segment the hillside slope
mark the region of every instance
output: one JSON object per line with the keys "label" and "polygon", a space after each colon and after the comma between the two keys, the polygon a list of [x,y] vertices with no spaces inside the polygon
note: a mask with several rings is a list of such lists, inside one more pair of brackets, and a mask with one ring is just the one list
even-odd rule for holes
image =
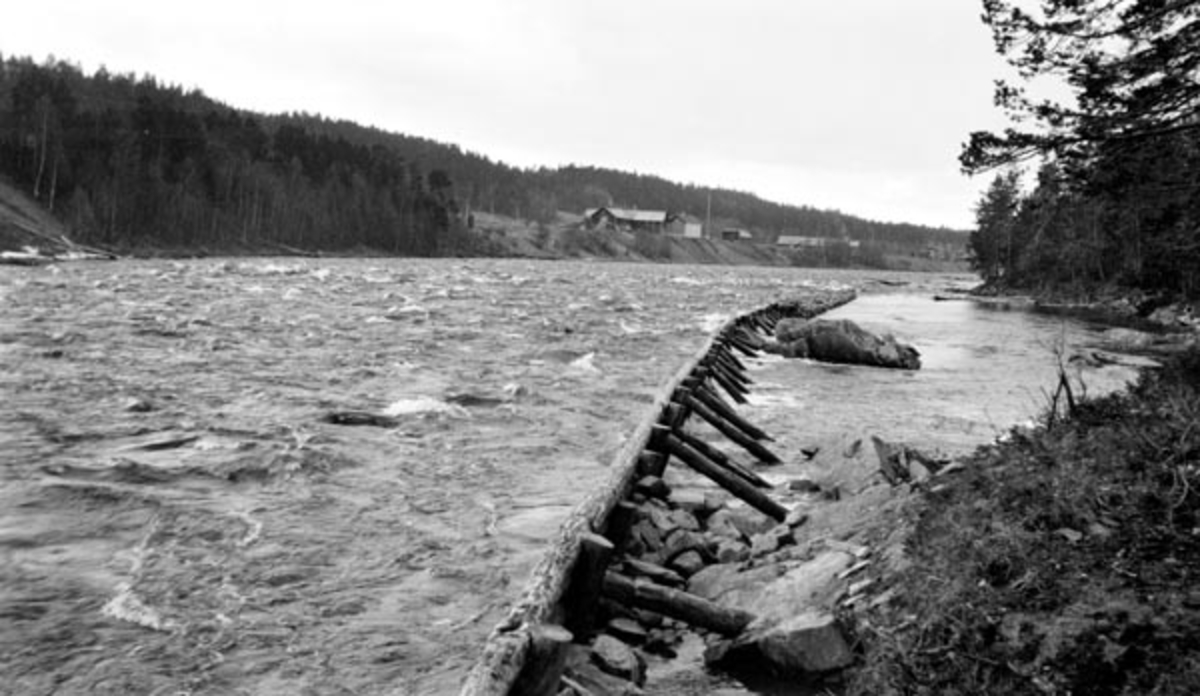
{"label": "hillside slope", "polygon": [[62,224],[32,199],[0,178],[0,250],[19,250],[25,247],[33,247],[49,253],[56,253],[64,251],[73,246],[66,237],[66,231]]}
{"label": "hillside slope", "polygon": [[[130,253],[221,254],[293,249],[313,253],[430,256],[493,255],[467,232],[472,216],[485,212],[542,225],[554,225],[559,210],[580,214],[588,207],[615,205],[705,217],[714,229],[745,228],[757,241],[769,243],[784,234],[857,241],[878,255],[956,255],[967,239],[961,232],[899,223],[877,223],[841,213],[766,201],[751,193],[673,182],[657,176],[578,165],[523,170],[452,145],[307,114],[261,114],[217,102],[196,89],[186,90],[134,75],[88,74],[68,62],[10,58],[0,60],[0,174],[54,210],[75,241]],[[56,128],[38,127],[50,119]]]}

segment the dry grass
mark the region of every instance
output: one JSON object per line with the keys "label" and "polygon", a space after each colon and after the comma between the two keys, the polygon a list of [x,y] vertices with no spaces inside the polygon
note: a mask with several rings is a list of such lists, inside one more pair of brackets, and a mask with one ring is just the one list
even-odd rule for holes
{"label": "dry grass", "polygon": [[893,580],[900,600],[859,616],[859,632],[868,653],[849,693],[858,694],[1200,694],[1200,353],[1192,352],[1158,374],[1147,375],[1130,394],[1080,402],[1070,418],[980,451],[960,478],[928,498],[909,545],[914,566]]}

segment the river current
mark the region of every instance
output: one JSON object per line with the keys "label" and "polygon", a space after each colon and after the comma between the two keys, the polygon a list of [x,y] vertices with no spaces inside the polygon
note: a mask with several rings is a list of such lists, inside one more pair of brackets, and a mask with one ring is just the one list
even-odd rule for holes
{"label": "river current", "polygon": [[[898,337],[921,350],[924,368],[910,373],[770,358],[750,361],[756,385],[746,413],[780,437],[821,439],[852,432],[959,455],[1042,413],[1062,358],[1097,341],[1101,327],[962,301],[935,302],[933,295],[973,284],[971,276],[510,260],[233,260],[93,262],[0,271],[0,694],[454,694],[490,628],[501,618],[566,513],[606,477],[613,455],[649,407],[658,389],[725,318],[813,288],[856,287],[862,296],[831,314]],[[1134,376],[1128,368],[1108,367],[1073,375],[1091,394],[1118,388]],[[388,415],[392,427],[351,426],[329,422],[329,414],[346,410]]]}

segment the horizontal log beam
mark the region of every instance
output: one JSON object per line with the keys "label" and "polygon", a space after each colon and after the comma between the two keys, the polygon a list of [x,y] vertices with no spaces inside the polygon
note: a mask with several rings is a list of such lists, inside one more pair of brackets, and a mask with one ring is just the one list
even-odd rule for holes
{"label": "horizontal log beam", "polygon": [[778,522],[782,522],[787,518],[788,509],[769,497],[753,484],[714,462],[683,441],[673,433],[667,431],[658,433],[656,441],[666,451],[697,472],[709,478],[749,505],[762,512]]}
{"label": "horizontal log beam", "polygon": [[774,441],[766,432],[750,423],[725,402],[706,388],[691,389],[691,394],[719,415],[723,417],[751,437],[757,440]]}
{"label": "horizontal log beam", "polygon": [[753,614],[737,609],[722,606],[686,592],[669,588],[647,581],[634,581],[610,571],[605,576],[602,590],[604,595],[624,605],[655,612],[687,623],[694,626],[734,637],[745,629],[756,618]]}
{"label": "horizontal log beam", "polygon": [[771,484],[752,471],[747,469],[720,450],[696,436],[681,430],[677,430],[673,433],[685,443],[714,462],[746,480],[750,484],[760,488],[769,489],[774,488]]}
{"label": "horizontal log beam", "polygon": [[731,440],[748,451],[752,455],[767,464],[777,464],[782,463],[781,459],[760,443],[714,412],[704,404],[689,394],[684,397],[684,403],[695,413]]}

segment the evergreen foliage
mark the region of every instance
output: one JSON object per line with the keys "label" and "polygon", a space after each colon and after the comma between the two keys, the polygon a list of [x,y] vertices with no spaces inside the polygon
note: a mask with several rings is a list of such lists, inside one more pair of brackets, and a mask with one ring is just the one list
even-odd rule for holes
{"label": "evergreen foliage", "polygon": [[67,63],[11,59],[0,63],[0,170],[66,222],[77,241],[119,248],[212,249],[290,247],[321,250],[345,250],[363,247],[407,255],[439,255],[463,250],[468,240],[458,224],[451,182],[443,171],[425,171],[389,148],[373,146],[236,111],[195,92],[161,85],[153,79],[101,72],[89,77]]}
{"label": "evergreen foliage", "polygon": [[195,91],[161,84],[153,78],[111,74],[102,68],[91,76],[65,61],[0,57],[0,175],[6,176],[65,221],[77,242],[118,248],[207,249],[211,251],[284,248],[331,251],[365,249],[405,255],[438,255],[489,252],[468,229],[471,212],[484,211],[549,225],[560,211],[580,213],[586,208],[613,205],[704,215],[711,209],[712,218],[756,230],[762,242],[786,234],[860,240],[882,253],[919,254],[934,246],[961,247],[965,236],[959,231],[908,224],[874,222],[837,212],[772,203],[749,193],[678,184],[659,177],[586,166],[519,169],[448,144],[305,113],[265,115],[236,110]]}
{"label": "evergreen foliage", "polygon": [[1060,79],[1074,91],[1074,104],[1032,99],[1024,87],[998,82],[995,100],[1025,129],[1009,128],[1003,134],[973,132],[960,160],[970,174],[1017,164],[1035,156],[1044,158],[1034,189],[1004,221],[992,216],[994,186],[981,201],[977,248],[1007,248],[984,275],[1009,286],[1063,287],[1084,293],[1098,286],[1119,285],[1193,297],[1200,291],[1200,0],[1040,0],[1036,14],[1004,0],[984,0],[984,19],[992,29],[998,50],[1029,80]]}

